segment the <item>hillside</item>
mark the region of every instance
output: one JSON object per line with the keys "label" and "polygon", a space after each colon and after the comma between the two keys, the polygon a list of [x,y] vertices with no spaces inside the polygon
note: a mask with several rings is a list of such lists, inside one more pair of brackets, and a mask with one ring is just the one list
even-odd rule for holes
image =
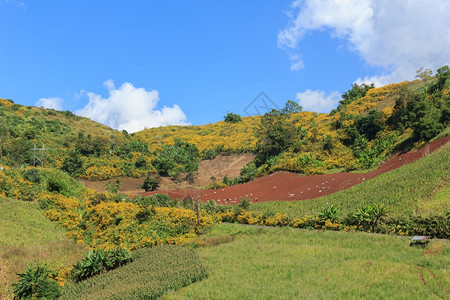
{"label": "hillside", "polygon": [[[220,121],[216,123],[199,126],[171,126],[149,129],[133,134],[117,131],[72,113],[19,105],[9,100],[0,99],[0,138],[1,142],[0,165],[14,167],[33,164],[32,148],[35,144],[39,148],[45,144],[45,166],[62,169],[75,177],[104,180],[117,176],[139,177],[156,173],[177,180],[188,174],[197,172],[199,160],[211,159],[218,155],[252,153],[256,155],[254,162],[247,164],[241,178],[232,182],[237,183],[278,171],[287,171],[306,174],[322,174],[330,171],[365,169],[376,166],[396,152],[419,146],[448,127],[449,96],[448,71],[440,74],[426,85],[420,80],[389,85],[378,88],[366,85],[353,85],[351,89],[343,94],[339,107],[329,114],[303,112],[289,100],[283,109],[270,112],[263,116],[243,117],[240,122]],[[36,151],[39,158],[43,152]]]}
{"label": "hillside", "polygon": [[47,219],[41,211],[37,202],[27,202],[14,199],[4,198],[0,196],[0,299],[13,299],[12,289],[10,284],[18,279],[16,273],[22,272],[27,264],[35,263],[38,261],[43,261],[62,267],[68,267],[81,257],[85,249],[81,244],[77,244],[65,236],[65,231],[54,223]]}

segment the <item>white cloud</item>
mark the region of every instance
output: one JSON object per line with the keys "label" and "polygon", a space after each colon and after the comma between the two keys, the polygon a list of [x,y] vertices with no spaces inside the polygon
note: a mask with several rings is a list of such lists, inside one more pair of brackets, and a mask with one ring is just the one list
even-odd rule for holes
{"label": "white cloud", "polygon": [[291,69],[293,71],[299,70],[303,68],[304,66],[303,62],[300,56],[296,54],[289,56],[290,61],[292,62],[290,70]]}
{"label": "white cloud", "polygon": [[88,104],[83,108],[75,112],[79,115],[87,117],[116,129],[121,130],[126,130],[129,132],[136,132],[148,128],[169,125],[190,125],[186,121],[186,116],[179,106],[168,107],[164,106],[161,110],[157,110],[157,104],[159,100],[159,94],[157,90],[148,91],[143,88],[137,88],[128,82],[124,83],[117,89],[112,80],[107,80],[103,85],[108,89],[109,95],[105,98],[92,92],[83,92],[88,96],[89,100]]}
{"label": "white cloud", "polygon": [[64,99],[57,97],[52,97],[48,98],[41,98],[37,101],[35,105],[38,107],[42,107],[50,109],[58,110],[62,110],[62,106]]}
{"label": "white cloud", "polygon": [[325,91],[317,90],[309,90],[309,89],[304,92],[298,92],[295,99],[299,100],[299,104],[303,107],[304,110],[309,111],[329,113],[332,109],[336,108],[337,104],[342,99],[340,93],[336,91],[326,95]]}
{"label": "white cloud", "polygon": [[288,14],[290,21],[286,28],[278,34],[278,47],[285,49],[301,51],[301,41],[305,33],[316,30],[327,31],[334,37],[347,41],[350,49],[356,52],[368,65],[384,68],[384,74],[377,74],[358,79],[357,82],[373,81],[379,84],[384,84],[414,78],[416,70],[422,66],[427,68],[436,69],[444,65],[450,64],[450,18],[447,14],[450,10],[450,1],[446,0],[421,1],[417,0],[403,0],[399,1],[379,0],[297,0],[292,3],[292,11]]}
{"label": "white cloud", "polygon": [[25,12],[27,12],[27,8],[24,2],[15,0],[3,0],[5,1],[0,1],[0,6],[2,3],[3,2],[7,4],[11,3],[15,3],[17,7],[21,9]]}

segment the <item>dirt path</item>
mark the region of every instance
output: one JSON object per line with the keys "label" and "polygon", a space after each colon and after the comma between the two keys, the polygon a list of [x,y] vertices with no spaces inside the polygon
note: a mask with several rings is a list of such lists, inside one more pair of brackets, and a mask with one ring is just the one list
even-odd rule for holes
{"label": "dirt path", "polygon": [[[415,161],[434,151],[448,142],[450,137],[446,137],[437,140],[416,151],[409,152],[396,155],[376,170],[368,173],[351,173],[345,172],[341,173],[309,176],[302,176],[298,174],[286,172],[278,172],[262,177],[241,185],[231,186],[215,190],[202,190],[198,192],[201,201],[208,201],[213,199],[217,202],[231,204],[239,203],[241,198],[248,198],[251,202],[278,201],[286,201],[311,199],[326,195],[345,189],[362,182]],[[186,197],[193,197],[192,192],[184,190],[168,190],[141,194],[148,195],[156,193],[165,193],[174,198],[182,199]]]}

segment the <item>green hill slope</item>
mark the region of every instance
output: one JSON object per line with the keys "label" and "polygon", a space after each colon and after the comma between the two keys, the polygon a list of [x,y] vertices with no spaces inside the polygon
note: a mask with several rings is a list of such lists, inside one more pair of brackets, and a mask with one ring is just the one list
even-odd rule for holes
{"label": "green hill slope", "polygon": [[38,261],[50,263],[55,266],[66,267],[70,266],[80,258],[85,250],[83,246],[68,239],[65,235],[65,231],[49,220],[44,215],[37,202],[28,202],[12,199],[0,197],[0,299],[13,299],[11,283],[19,278],[14,274],[23,272],[26,265]]}

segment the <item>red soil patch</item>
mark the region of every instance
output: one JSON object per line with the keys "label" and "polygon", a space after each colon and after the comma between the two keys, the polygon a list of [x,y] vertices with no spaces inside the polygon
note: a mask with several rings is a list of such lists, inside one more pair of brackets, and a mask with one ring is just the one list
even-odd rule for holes
{"label": "red soil patch", "polygon": [[[341,173],[309,176],[302,176],[298,174],[286,172],[278,172],[262,177],[241,185],[231,186],[215,190],[199,190],[195,191],[201,201],[208,201],[212,199],[219,203],[223,203],[232,204],[239,203],[241,198],[246,198],[253,202],[278,201],[287,201],[311,199],[326,195],[349,188],[354,185],[370,179],[387,172],[398,168],[403,165],[411,163],[423,157],[444,145],[450,140],[450,136],[436,140],[418,150],[396,155],[376,170],[368,173],[351,173],[345,172]],[[186,197],[195,198],[194,191],[184,190],[169,190],[147,193],[141,193],[141,195],[149,195],[157,193],[164,193],[173,198],[182,199]]]}

